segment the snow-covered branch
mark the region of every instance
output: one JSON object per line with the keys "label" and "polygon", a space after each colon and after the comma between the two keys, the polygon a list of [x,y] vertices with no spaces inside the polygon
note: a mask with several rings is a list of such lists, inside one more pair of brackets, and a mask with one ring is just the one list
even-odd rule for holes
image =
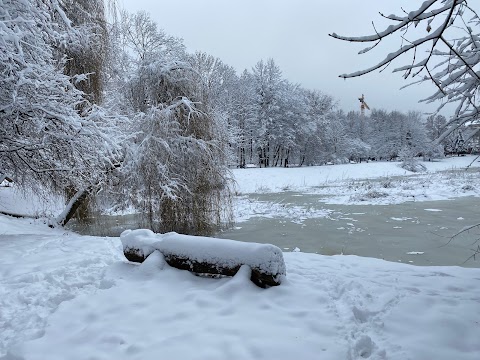
{"label": "snow-covered branch", "polygon": [[[428,98],[421,100],[427,102],[440,101],[439,110],[447,103],[458,103],[455,117],[463,122],[479,120],[480,112],[478,93],[480,88],[480,19],[474,9],[464,0],[429,0],[422,3],[416,10],[407,12],[403,15],[381,15],[388,20],[396,22],[373,35],[363,36],[341,36],[334,33],[330,36],[341,40],[353,42],[376,42],[375,45],[360,52],[365,53],[376,47],[381,40],[395,35],[397,31],[402,30],[401,41],[408,40],[408,44],[389,54],[376,64],[366,69],[347,74],[339,75],[343,78],[358,77],[380,69],[408,53],[413,53],[413,61],[409,64],[397,67],[394,72],[404,71],[404,78],[417,78],[411,84],[431,81],[438,90]],[[414,28],[421,29],[416,31],[412,40],[407,39],[407,33]],[[426,56],[419,60],[415,57],[426,49]],[[418,34],[423,28],[427,35]]]}

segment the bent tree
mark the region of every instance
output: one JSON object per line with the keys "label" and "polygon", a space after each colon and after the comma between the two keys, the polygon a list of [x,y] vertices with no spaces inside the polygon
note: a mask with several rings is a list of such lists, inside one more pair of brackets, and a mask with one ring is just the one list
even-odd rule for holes
{"label": "bent tree", "polygon": [[373,23],[373,34],[362,36],[344,36],[333,33],[329,35],[337,39],[351,42],[372,43],[358,54],[367,53],[376,47],[386,38],[398,37],[400,44],[399,48],[389,53],[380,61],[369,68],[339,76],[345,78],[362,76],[376,70],[382,70],[393,62],[400,58],[406,59],[404,64],[394,69],[393,72],[402,72],[404,78],[413,80],[407,86],[424,82],[431,82],[436,89],[431,96],[420,100],[427,103],[440,102],[437,112],[447,104],[452,103],[456,105],[454,115],[447,125],[446,130],[438,137],[437,142],[442,141],[456,127],[448,125],[462,125],[466,123],[480,120],[480,19],[475,9],[465,0],[428,0],[420,4],[416,9],[409,11],[402,9],[400,13],[388,15],[379,14],[385,19],[392,23],[383,29],[377,29]]}

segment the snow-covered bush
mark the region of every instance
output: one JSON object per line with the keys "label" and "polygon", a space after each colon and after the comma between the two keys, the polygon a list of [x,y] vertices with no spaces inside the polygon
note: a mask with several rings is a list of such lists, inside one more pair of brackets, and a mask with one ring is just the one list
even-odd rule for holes
{"label": "snow-covered bush", "polygon": [[418,172],[425,171],[426,167],[422,164],[418,162],[418,161],[415,157],[415,150],[412,149],[408,147],[405,147],[400,150],[398,158],[403,162],[399,166],[408,171],[414,172]]}
{"label": "snow-covered bush", "polygon": [[425,160],[431,161],[435,159],[441,159],[445,157],[444,150],[444,146],[442,145],[433,145],[428,147],[427,148],[423,154],[423,158],[425,162]]}
{"label": "snow-covered bush", "polygon": [[422,164],[418,162],[415,158],[408,158],[404,160],[400,165],[402,168],[408,171],[415,172],[422,172],[426,170],[426,167]]}
{"label": "snow-covered bush", "polygon": [[397,187],[396,186],[395,181],[390,178],[385,178],[380,181],[381,187],[386,188],[384,189],[389,189]]}

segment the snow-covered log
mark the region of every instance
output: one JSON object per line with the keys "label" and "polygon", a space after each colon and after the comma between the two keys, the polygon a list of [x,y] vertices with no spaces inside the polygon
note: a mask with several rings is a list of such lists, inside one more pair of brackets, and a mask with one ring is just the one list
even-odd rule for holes
{"label": "snow-covered log", "polygon": [[251,279],[256,285],[263,287],[280,285],[282,279],[286,274],[286,269],[281,249],[271,244],[250,243],[223,239],[183,235],[172,232],[164,234],[158,234],[145,229],[127,230],[120,235],[122,241],[124,254],[129,261],[142,262],[156,250],[160,251],[169,265],[176,268],[190,271],[195,273],[216,274],[231,276],[235,275],[242,265],[248,265],[252,271]]}

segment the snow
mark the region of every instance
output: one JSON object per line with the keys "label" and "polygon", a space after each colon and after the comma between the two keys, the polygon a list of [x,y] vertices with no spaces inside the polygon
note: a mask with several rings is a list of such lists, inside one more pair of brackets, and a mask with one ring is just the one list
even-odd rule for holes
{"label": "snow", "polygon": [[79,295],[85,295],[93,293],[95,289],[108,286],[109,280],[104,278],[107,265],[122,258],[118,240],[80,236],[73,233],[48,228],[46,221],[17,219],[0,215],[0,359],[14,343],[42,336],[49,321],[49,317],[61,303],[72,299]]}
{"label": "snow", "polygon": [[295,252],[284,254],[288,273],[281,286],[261,290],[250,282],[248,268],[242,268],[235,277],[216,279],[197,277],[188,272],[170,268],[156,251],[141,265],[129,263],[123,258],[120,239],[79,236],[74,233],[50,229],[39,220],[27,221],[0,216],[1,233],[0,238],[0,359],[54,360],[115,359],[293,359],[430,359],[478,359],[480,328],[480,270],[455,267],[419,267],[354,256],[325,256]]}
{"label": "snow", "polygon": [[[188,255],[211,251],[246,256],[243,249],[232,247],[227,240],[219,249],[215,239],[197,238],[198,246],[192,246],[190,237],[174,234],[157,235],[148,230],[136,230],[124,233],[122,238],[83,236],[65,230],[48,228],[46,219],[16,219],[0,214],[0,360],[167,359],[347,359],[478,360],[480,352],[480,269],[456,267],[422,267],[348,255],[327,256],[303,253],[298,247],[285,248],[286,275],[280,286],[262,289],[250,282],[250,267],[242,267],[235,277],[215,279],[195,276],[189,272],[171,268],[157,249],[160,243],[177,251],[192,251]],[[278,191],[288,185],[289,191],[302,191],[305,197],[316,191],[315,186],[328,184],[330,197],[342,200],[335,192],[348,191],[366,178],[372,182],[406,173],[395,163],[370,163],[294,169],[243,169],[234,171],[239,187],[244,194],[257,190]],[[404,183],[419,192],[419,177],[428,176],[432,197],[451,190],[459,181],[477,187],[474,177],[463,180],[456,172],[451,185],[440,171],[467,166],[473,157],[447,159],[436,163],[426,163],[429,173],[409,176]],[[279,203],[269,211],[243,196],[245,217],[255,209],[269,217],[279,213],[298,221],[313,216],[328,216],[328,211],[287,210]],[[18,202],[10,189],[0,188],[0,201],[7,211],[42,213],[35,209],[27,209],[28,197]],[[151,255],[141,264],[130,263],[123,257],[123,245],[140,245]],[[394,226],[413,220],[407,216],[390,217]],[[406,252],[413,257],[426,255],[419,247],[414,246]],[[386,187],[387,201],[397,201],[391,188]],[[349,198],[343,203],[350,204],[356,200]],[[44,213],[59,213],[45,208]],[[475,191],[468,190],[466,194],[477,195]],[[346,219],[352,227],[355,219]]]}
{"label": "snow", "polygon": [[[359,164],[348,164],[328,166],[319,166],[295,168],[259,168],[237,169],[232,170],[237,183],[237,192],[242,194],[257,193],[269,193],[285,191],[299,191],[353,180],[386,178],[398,176],[415,176],[415,173],[410,172],[401,168],[399,162],[370,162]],[[474,161],[477,156],[466,156],[462,157],[456,157],[446,158],[439,161],[429,162],[430,161],[420,162],[426,167],[427,171],[424,175],[432,175],[437,172],[450,170],[463,169],[472,164],[471,168],[480,168],[480,162]]]}
{"label": "snow", "polygon": [[64,201],[60,196],[52,197],[51,195],[47,197],[41,196],[40,191],[24,193],[17,189],[17,187],[13,184],[8,184],[8,186],[4,186],[0,185],[0,211],[6,211],[17,214],[24,214],[36,217],[50,217],[56,215],[64,210]]}

